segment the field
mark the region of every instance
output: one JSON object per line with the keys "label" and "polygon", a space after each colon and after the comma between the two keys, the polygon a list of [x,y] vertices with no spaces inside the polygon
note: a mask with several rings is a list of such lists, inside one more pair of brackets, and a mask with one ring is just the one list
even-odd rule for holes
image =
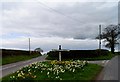
{"label": "field", "polygon": [[35,54],[33,55],[29,55],[31,56],[25,55],[14,56],[10,56],[4,57],[2,59],[2,65],[3,65],[16,62],[21,61],[27,60],[40,56],[39,54]]}
{"label": "field", "polygon": [[41,56],[41,54],[37,52],[31,51],[31,54],[29,54],[29,51],[17,50],[11,50],[4,49],[0,50],[2,53],[0,54],[2,58],[1,62],[2,60],[2,65],[3,65],[16,62],[21,61],[22,61],[34,58],[40,56]]}
{"label": "field", "polygon": [[55,61],[43,62],[37,62],[29,65],[14,73],[3,78],[2,81],[3,82],[8,81],[6,82],[15,81],[13,82],[20,81],[24,82],[29,81],[37,81],[42,80],[40,81],[48,80],[52,82],[52,80],[94,80],[95,78],[102,68],[102,67],[96,64],[89,64],[85,61],[78,61],[80,60],[71,61],[73,60],[69,61],[60,61],[62,62],[58,61],[54,60]]}

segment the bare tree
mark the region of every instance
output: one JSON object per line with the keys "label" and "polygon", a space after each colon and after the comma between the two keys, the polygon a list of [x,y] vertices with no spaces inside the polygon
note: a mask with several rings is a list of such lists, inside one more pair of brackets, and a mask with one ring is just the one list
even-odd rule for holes
{"label": "bare tree", "polygon": [[106,27],[102,33],[102,34],[97,37],[96,37],[98,40],[99,36],[101,37],[100,38],[104,40],[105,44],[105,47],[110,48],[111,48],[111,52],[114,53],[114,49],[116,45],[116,43],[117,45],[120,38],[120,24],[117,25],[110,25]]}

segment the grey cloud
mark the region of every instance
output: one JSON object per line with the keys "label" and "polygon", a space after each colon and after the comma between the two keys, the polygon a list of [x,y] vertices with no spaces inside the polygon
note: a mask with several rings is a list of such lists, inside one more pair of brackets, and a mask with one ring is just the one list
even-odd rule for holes
{"label": "grey cloud", "polygon": [[[11,9],[11,13],[6,15],[6,13],[4,13],[3,18],[7,18],[3,20],[3,32],[9,33],[10,32],[28,33],[29,34],[32,36],[36,37],[40,37],[44,36],[48,37],[48,36],[52,37],[56,36],[66,38],[84,39],[89,38],[94,38],[98,33],[98,25],[101,23],[107,22],[108,24],[110,23],[117,22],[116,19],[117,19],[116,12],[117,11],[116,6],[110,7],[104,7],[100,9],[98,7],[102,6],[102,4],[105,5],[105,3],[90,3],[92,2],[84,3],[61,3],[54,7],[54,9],[58,10],[60,12],[64,13],[66,16],[60,15],[59,13],[55,12],[44,6],[38,3],[36,3],[32,4],[27,2],[27,5],[22,5],[22,4],[17,7],[16,6],[18,5],[13,5]],[[17,8],[12,11],[12,10],[15,6],[16,7]],[[108,4],[112,5],[112,3],[110,3]],[[22,12],[23,13],[19,14],[18,13]],[[19,15],[16,15],[17,13]],[[69,17],[66,17],[67,15]],[[6,10],[6,7],[5,8]]]}

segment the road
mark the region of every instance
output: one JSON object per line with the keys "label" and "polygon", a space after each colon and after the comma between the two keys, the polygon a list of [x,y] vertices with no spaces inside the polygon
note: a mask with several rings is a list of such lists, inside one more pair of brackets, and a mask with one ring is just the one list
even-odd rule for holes
{"label": "road", "polygon": [[118,66],[120,63],[120,56],[116,56],[110,60],[107,64],[108,65],[104,66],[103,70],[102,70],[97,79],[98,80],[117,80],[115,81],[119,80],[120,82],[120,77],[118,77],[119,75],[118,76],[119,71],[118,70]]}
{"label": "road", "polygon": [[44,55],[36,58],[34,58],[30,60],[17,62],[17,63],[8,64],[6,65],[0,66],[0,78],[1,78],[16,71],[25,66],[35,62],[41,61],[45,61],[45,59],[47,56],[48,55]]}
{"label": "road", "polygon": [[[87,61],[90,63],[94,63],[102,65],[104,67],[100,74],[99,75],[97,79],[98,80],[118,80],[119,79],[120,81],[120,78],[118,78],[118,62],[120,65],[120,56],[116,56],[110,60],[95,61]],[[5,76],[16,71],[25,66],[30,64],[31,63],[39,61],[45,61],[45,59],[47,56],[48,55],[44,55],[36,58],[30,59],[32,60],[23,61],[15,63],[5,65],[1,66],[0,67],[0,74],[2,71],[2,75],[1,73],[0,78]],[[119,57],[119,62],[118,60]]]}

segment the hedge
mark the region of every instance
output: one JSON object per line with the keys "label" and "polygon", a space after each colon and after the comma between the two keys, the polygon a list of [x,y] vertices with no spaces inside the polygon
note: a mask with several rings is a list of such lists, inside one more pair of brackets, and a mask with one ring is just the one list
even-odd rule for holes
{"label": "hedge", "polygon": [[[96,50],[73,50],[65,51],[61,51],[62,60],[63,59],[73,59],[86,58],[90,58],[97,57],[101,55],[108,55],[109,53],[109,51],[107,50],[101,50],[103,49],[99,50],[100,49]],[[51,51],[47,53],[49,57],[54,58],[52,59],[57,59],[58,61],[59,54],[58,56],[59,52],[60,51]]]}
{"label": "hedge", "polygon": [[0,49],[0,53],[1,51],[0,55],[2,55],[2,57],[10,56],[17,55],[29,55],[40,54],[40,55],[42,54],[36,51],[31,51],[31,54],[29,54],[29,51],[20,50],[16,50],[4,49]]}

